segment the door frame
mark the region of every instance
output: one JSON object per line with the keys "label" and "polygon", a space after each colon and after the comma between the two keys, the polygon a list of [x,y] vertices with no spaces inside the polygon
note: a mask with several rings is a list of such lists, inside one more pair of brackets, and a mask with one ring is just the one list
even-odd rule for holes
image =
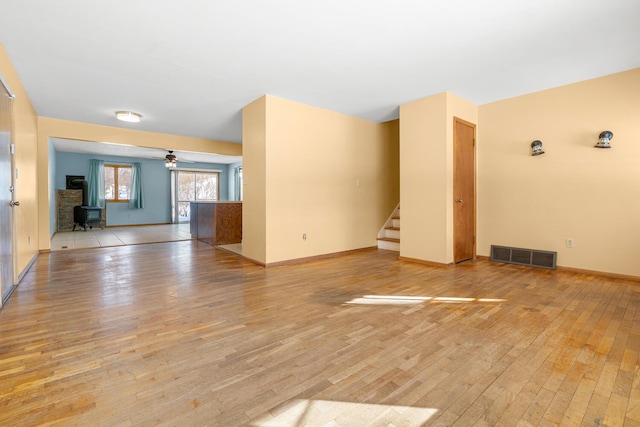
{"label": "door frame", "polygon": [[[220,194],[222,171],[221,169],[208,169],[190,168],[187,167],[183,168],[175,168],[170,171],[171,189],[171,224],[183,224],[190,223],[186,221],[182,222],[179,221],[179,203],[184,202],[179,200],[179,176],[180,172],[189,173],[204,173],[217,174],[217,191],[216,189],[217,199],[214,201],[221,201]],[[198,199],[188,202],[196,202]]]}
{"label": "door frame", "polygon": [[476,146],[477,134],[477,126],[476,124],[454,116],[453,119],[453,181],[453,198],[451,202],[454,210],[453,213],[454,217],[453,222],[453,258],[454,264],[465,261],[467,260],[456,261],[456,243],[456,227],[455,218],[456,200],[455,191],[456,187],[455,182],[457,164],[455,151],[456,149],[457,133],[457,122],[473,128],[473,232],[472,257],[470,260],[476,260],[477,230],[477,154]]}
{"label": "door frame", "polygon": [[[9,146],[10,184],[11,202],[16,201],[16,197],[15,154],[14,108],[13,102],[15,98],[15,95],[1,73],[0,76],[0,85],[6,93],[9,100]],[[9,228],[10,232],[10,266],[11,270],[10,278],[11,282],[6,288],[8,289],[6,293],[2,294],[2,286],[0,286],[0,308],[2,308],[15,289],[18,283],[17,260],[17,244],[16,240],[17,232],[17,218],[15,210],[16,206],[10,208]]]}

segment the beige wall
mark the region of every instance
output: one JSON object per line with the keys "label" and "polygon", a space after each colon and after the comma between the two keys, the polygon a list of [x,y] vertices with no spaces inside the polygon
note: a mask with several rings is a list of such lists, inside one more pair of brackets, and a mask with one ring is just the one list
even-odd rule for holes
{"label": "beige wall", "polygon": [[243,256],[261,263],[266,263],[266,151],[266,97],[264,96],[243,108],[243,127],[242,132],[243,144],[243,235],[242,239],[243,247]]}
{"label": "beige wall", "polygon": [[[491,244],[558,251],[558,265],[640,277],[640,225],[640,68],[630,71],[479,106],[478,161],[478,255],[489,255]],[[614,133],[611,150],[593,148],[599,133],[607,129]],[[536,157],[530,156],[530,142],[540,139],[546,153]],[[575,239],[575,247],[569,250],[564,243],[567,237]]]}
{"label": "beige wall", "polygon": [[226,155],[242,155],[242,148],[240,144],[182,136],[165,134],[113,127],[42,117],[38,117],[38,153],[37,162],[39,174],[38,179],[38,193],[39,249],[44,250],[50,249],[50,232],[49,228],[50,204],[55,202],[50,200],[49,184],[49,155],[48,146],[50,138],[64,138],[92,142],[107,142],[154,148],[180,150],[211,153]]}
{"label": "beige wall", "polygon": [[400,253],[402,257],[443,263],[447,262],[446,247],[447,235],[447,128],[446,93],[436,95],[408,103],[400,106],[400,156],[401,244]]}
{"label": "beige wall", "polygon": [[399,119],[381,123],[383,135],[382,155],[378,159],[383,163],[380,165],[381,175],[381,181],[383,188],[381,193],[383,206],[382,210],[388,217],[393,211],[400,200],[400,159],[399,146],[400,142],[399,127]]}
{"label": "beige wall", "polygon": [[[252,141],[249,134],[242,140],[245,147],[244,169],[249,180],[245,188],[246,200],[251,204],[254,198],[265,203],[265,233],[266,251],[263,260],[248,254],[260,253],[252,248],[253,242],[261,243],[260,239],[244,234],[243,247],[249,257],[268,264],[288,260],[375,246],[378,231],[397,202],[391,200],[393,196],[387,194],[388,180],[396,168],[393,156],[385,155],[393,149],[393,142],[386,143],[385,132],[393,135],[393,124],[383,125],[271,96],[265,96],[264,107],[266,113],[265,134],[265,196],[252,194],[252,185],[259,185],[252,176],[259,172],[253,170],[253,153],[261,157],[261,136]],[[243,131],[248,131],[250,119],[258,129],[262,127],[261,118],[255,116],[264,106],[254,103],[245,108]],[[248,209],[244,217],[249,225],[260,223],[262,212]]]}
{"label": "beige wall", "polygon": [[401,203],[401,245],[400,254],[403,258],[407,258],[444,264],[453,263],[453,118],[457,117],[472,123],[478,123],[477,106],[454,95],[446,92],[400,105],[400,181]]}
{"label": "beige wall", "polygon": [[38,225],[37,172],[35,159],[37,155],[37,115],[3,46],[0,43],[0,71],[16,96],[13,109],[14,119],[14,141],[16,149],[15,158],[15,165],[19,173],[16,182],[16,199],[20,201],[21,206],[16,209],[17,219],[16,251],[17,255],[16,266],[16,275],[21,275],[29,264],[38,254]]}

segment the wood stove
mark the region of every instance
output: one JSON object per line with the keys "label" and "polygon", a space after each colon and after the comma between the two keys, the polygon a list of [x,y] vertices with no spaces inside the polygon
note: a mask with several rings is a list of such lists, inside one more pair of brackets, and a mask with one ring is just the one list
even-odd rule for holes
{"label": "wood stove", "polygon": [[73,230],[74,232],[77,226],[82,227],[86,231],[88,226],[90,230],[95,225],[101,225],[101,220],[102,208],[98,207],[86,206],[74,206],[74,225]]}
{"label": "wood stove", "polygon": [[67,176],[67,188],[82,189],[82,206],[74,206],[74,222],[73,231],[75,231],[77,227],[81,227],[86,231],[88,226],[91,230],[95,224],[101,226],[102,214],[102,208],[97,206],[88,206],[88,185],[83,176]]}

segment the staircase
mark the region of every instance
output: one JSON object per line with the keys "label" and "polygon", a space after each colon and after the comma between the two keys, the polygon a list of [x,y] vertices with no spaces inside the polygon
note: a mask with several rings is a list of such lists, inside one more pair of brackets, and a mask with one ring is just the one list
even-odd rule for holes
{"label": "staircase", "polygon": [[400,205],[398,205],[388,219],[383,227],[378,234],[378,248],[387,250],[400,251]]}

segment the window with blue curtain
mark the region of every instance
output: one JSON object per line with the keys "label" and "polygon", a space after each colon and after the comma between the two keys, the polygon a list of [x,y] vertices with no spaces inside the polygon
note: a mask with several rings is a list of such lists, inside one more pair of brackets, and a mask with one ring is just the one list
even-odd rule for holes
{"label": "window with blue curtain", "polygon": [[142,181],[141,167],[141,163],[136,162],[132,164],[131,192],[129,204],[131,208],[138,209],[144,208]]}
{"label": "window with blue curtain", "polygon": [[[90,206],[105,207],[105,160],[90,159],[88,182],[88,202]],[[128,192],[129,206],[134,209],[139,209],[144,208],[141,167],[141,163],[136,162],[131,165],[131,176],[130,187]]]}
{"label": "window with blue curtain", "polygon": [[105,191],[104,168],[104,160],[90,159],[90,164],[88,177],[87,181],[88,185],[88,202],[89,206],[96,206],[104,208],[105,206]]}

